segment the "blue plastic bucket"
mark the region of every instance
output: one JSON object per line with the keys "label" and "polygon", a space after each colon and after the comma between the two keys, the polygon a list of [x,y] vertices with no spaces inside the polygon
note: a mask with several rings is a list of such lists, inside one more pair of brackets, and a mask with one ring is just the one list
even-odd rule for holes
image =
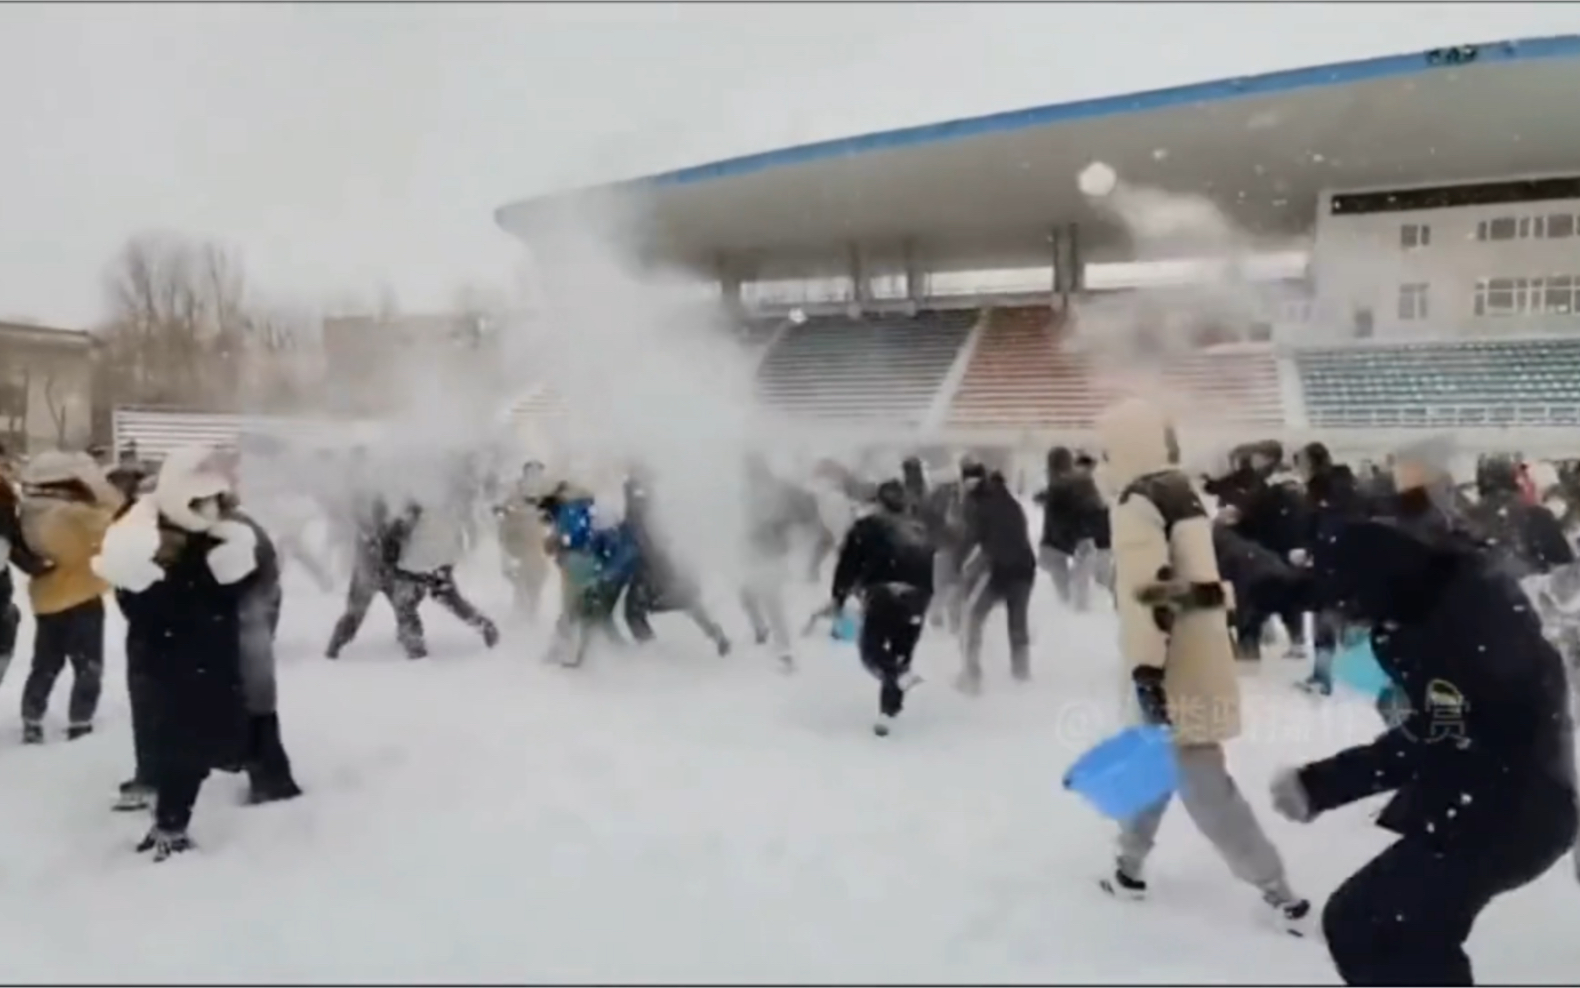
{"label": "blue plastic bucket", "polygon": [[1143,725],[1126,729],[1096,745],[1079,758],[1064,775],[1063,786],[1082,796],[1103,815],[1121,822],[1128,821],[1173,793],[1178,786],[1178,770],[1174,744],[1166,727]]}
{"label": "blue plastic bucket", "polygon": [[847,642],[856,640],[860,634],[861,622],[859,614],[849,610],[845,610],[836,615],[832,623],[831,634],[834,639]]}
{"label": "blue plastic bucket", "polygon": [[1343,684],[1350,689],[1371,698],[1379,697],[1392,683],[1391,679],[1378,663],[1369,638],[1365,638],[1341,651],[1333,658],[1332,675],[1335,681]]}

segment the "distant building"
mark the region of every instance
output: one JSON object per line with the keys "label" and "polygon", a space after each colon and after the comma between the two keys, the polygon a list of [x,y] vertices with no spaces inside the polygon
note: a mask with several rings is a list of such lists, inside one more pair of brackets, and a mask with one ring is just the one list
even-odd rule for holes
{"label": "distant building", "polygon": [[0,444],[17,453],[56,448],[85,449],[91,441],[94,409],[92,395],[93,341],[89,333],[0,322]]}

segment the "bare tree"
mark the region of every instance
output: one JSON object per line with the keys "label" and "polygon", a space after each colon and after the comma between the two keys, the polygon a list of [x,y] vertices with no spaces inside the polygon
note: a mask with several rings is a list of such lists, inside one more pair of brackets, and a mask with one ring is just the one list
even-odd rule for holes
{"label": "bare tree", "polygon": [[117,258],[106,282],[112,316],[98,334],[102,345],[99,384],[112,403],[167,404],[227,410],[236,408],[245,398],[242,387],[257,360],[288,348],[286,337],[269,317],[258,314],[249,303],[246,279],[240,262],[222,246],[166,235],[148,235],[128,241]]}
{"label": "bare tree", "polygon": [[56,372],[51,371],[46,372],[42,387],[42,395],[54,429],[56,448],[67,449],[70,406],[66,395],[59,392]]}

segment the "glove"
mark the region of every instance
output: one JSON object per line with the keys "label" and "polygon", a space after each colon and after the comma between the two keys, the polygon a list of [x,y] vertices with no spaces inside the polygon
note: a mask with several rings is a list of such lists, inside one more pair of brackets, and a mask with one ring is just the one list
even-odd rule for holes
{"label": "glove", "polygon": [[1132,678],[1142,716],[1147,724],[1157,726],[1168,726],[1170,722],[1167,695],[1164,688],[1164,671],[1160,668],[1142,665],[1133,669]]}
{"label": "glove", "polygon": [[223,520],[212,526],[208,533],[218,540],[218,544],[208,552],[207,561],[211,572],[221,585],[235,584],[252,574],[256,568],[257,538],[251,527],[239,521]]}
{"label": "glove", "polygon": [[1310,560],[1309,553],[1303,548],[1296,548],[1289,551],[1288,556],[1288,561],[1293,565],[1299,567],[1303,567],[1307,565]]}
{"label": "glove", "polygon": [[1309,797],[1300,778],[1298,770],[1285,768],[1276,773],[1272,780],[1270,788],[1274,810],[1286,818],[1296,822],[1307,823],[1317,815],[1311,807]]}

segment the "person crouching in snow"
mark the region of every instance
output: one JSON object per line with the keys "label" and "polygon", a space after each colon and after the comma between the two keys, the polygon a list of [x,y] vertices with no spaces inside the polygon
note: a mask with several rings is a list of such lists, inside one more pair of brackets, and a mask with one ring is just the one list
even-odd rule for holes
{"label": "person crouching in snow", "polygon": [[884,737],[901,711],[907,690],[919,681],[911,671],[913,655],[923,629],[933,593],[934,551],[924,524],[907,510],[906,490],[898,480],[881,483],[877,492],[878,510],[856,521],[847,533],[839,551],[831,590],[832,598],[822,615],[837,616],[852,593],[861,596],[864,610],[858,645],[863,666],[880,682],[879,717],[873,731]]}
{"label": "person crouching in snow", "polygon": [[92,561],[122,499],[94,460],[86,454],[49,451],[34,457],[23,473],[23,496],[20,503],[20,527],[23,543],[51,565],[29,579],[29,595],[36,622],[32,666],[22,691],[23,743],[36,744],[44,742],[43,723],[51,693],[62,670],[69,662],[74,676],[69,703],[67,738],[74,739],[90,734],[102,691],[104,631],[104,595],[110,587],[93,572]]}
{"label": "person crouching in snow", "polygon": [[278,572],[271,549],[255,525],[225,505],[233,486],[205,449],[181,449],[166,458],[153,492],[138,500],[106,533],[94,570],[113,585],[127,625],[126,652],[130,677],[142,687],[133,697],[134,735],[142,774],[153,784],[155,824],[137,848],[161,861],[192,846],[186,830],[199,792],[210,771],[253,767],[255,787],[277,799],[296,794],[273,714],[272,647],[277,610]]}
{"label": "person crouching in snow", "polygon": [[[1134,706],[1147,723],[1169,727],[1175,745],[1181,801],[1197,828],[1211,841],[1236,877],[1258,889],[1289,933],[1297,933],[1310,905],[1290,889],[1282,859],[1228,772],[1223,745],[1241,732],[1236,663],[1226,615],[1227,597],[1214,551],[1211,521],[1179,464],[1179,449],[1172,424],[1158,408],[1141,399],[1129,399],[1107,409],[1097,422],[1109,479],[1120,491],[1110,511],[1121,647],[1129,665]],[[1101,886],[1116,896],[1142,898],[1148,887],[1141,875],[1170,801],[1166,798],[1122,826],[1116,870]]]}
{"label": "person crouching in snow", "polygon": [[1392,520],[1355,522],[1318,547],[1315,562],[1320,592],[1340,613],[1369,627],[1375,657],[1406,698],[1402,718],[1374,741],[1274,776],[1273,805],[1285,817],[1304,823],[1327,811],[1386,792],[1395,793],[1376,822],[1400,838],[1346,880],[1331,896],[1323,911],[1323,929],[1332,960],[1346,984],[1470,986],[1474,973],[1463,947],[1479,915],[1493,899],[1537,880],[1574,845],[1577,825],[1574,745],[1562,662],[1519,586],[1465,535]]}

